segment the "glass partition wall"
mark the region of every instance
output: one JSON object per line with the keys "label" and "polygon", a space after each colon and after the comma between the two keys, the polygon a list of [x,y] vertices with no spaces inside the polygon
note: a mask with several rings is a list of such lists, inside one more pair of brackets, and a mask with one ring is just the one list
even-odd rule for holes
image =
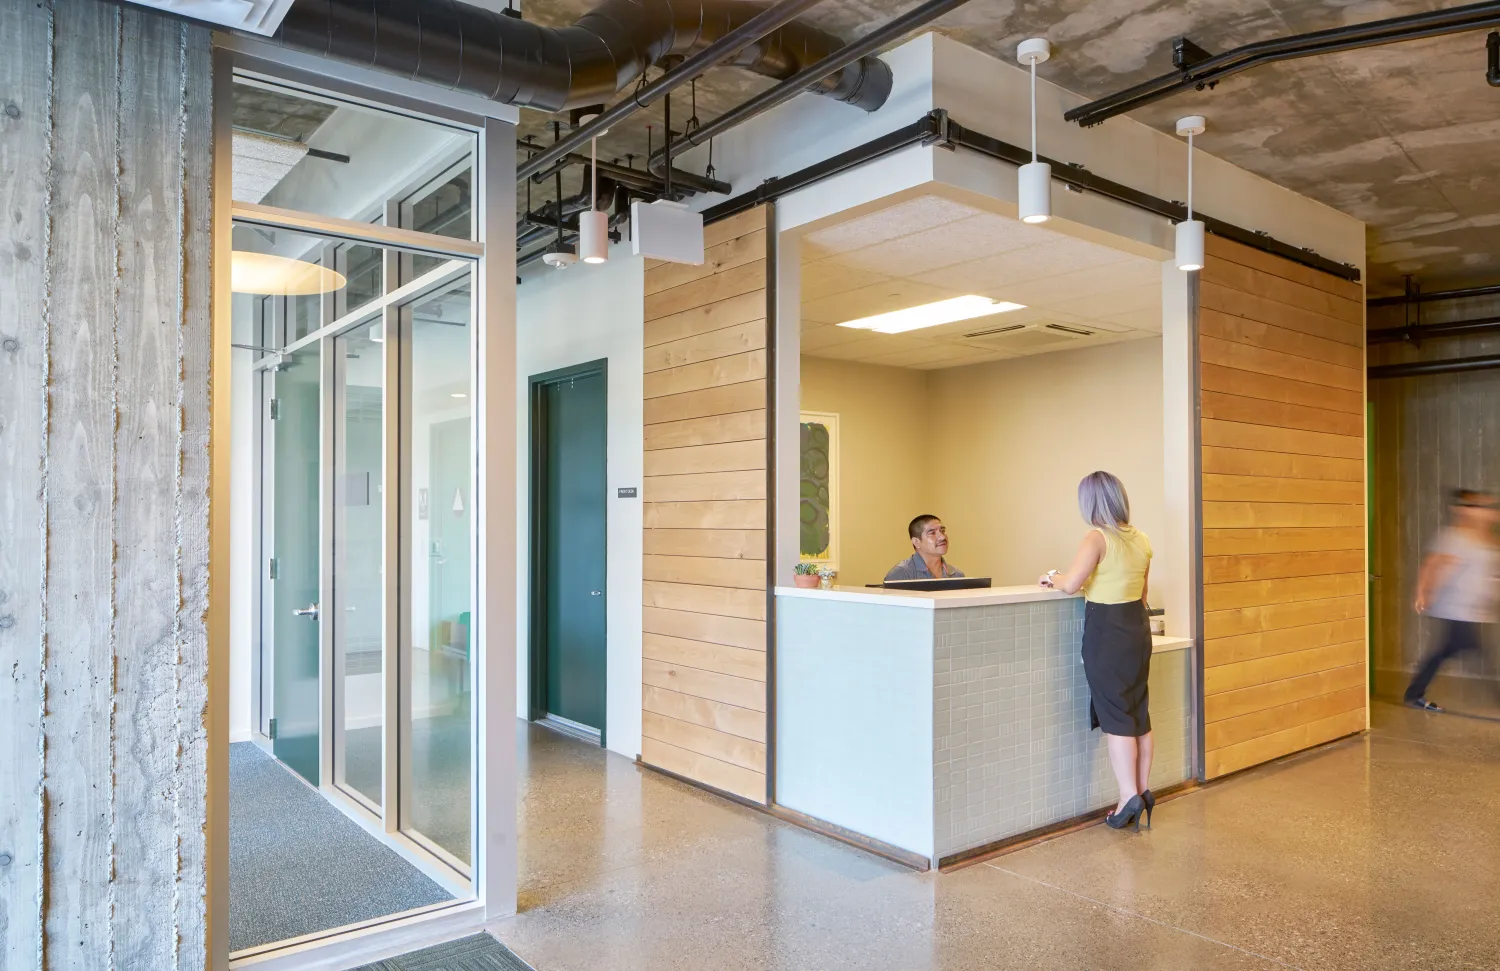
{"label": "glass partition wall", "polygon": [[233,326],[235,346],[253,358],[257,560],[252,717],[257,742],[346,814],[456,896],[472,896],[477,744],[473,698],[477,547],[474,530],[476,340],[475,133],[345,102],[255,78],[235,78]]}

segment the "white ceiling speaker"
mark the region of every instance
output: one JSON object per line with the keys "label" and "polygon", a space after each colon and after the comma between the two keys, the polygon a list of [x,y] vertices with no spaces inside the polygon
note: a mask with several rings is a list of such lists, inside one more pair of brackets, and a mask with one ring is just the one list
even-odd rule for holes
{"label": "white ceiling speaker", "polygon": [[1178,119],[1175,133],[1188,139],[1187,191],[1187,219],[1176,226],[1175,251],[1176,264],[1179,269],[1190,272],[1201,270],[1205,263],[1205,223],[1193,218],[1193,138],[1206,130],[1206,119],[1198,114]]}
{"label": "white ceiling speaker", "polygon": [[592,178],[590,210],[579,214],[579,256],[585,263],[598,264],[606,262],[609,257],[609,231],[607,214],[597,209],[597,183],[598,179],[597,158],[597,137],[591,139],[591,160]]}
{"label": "white ceiling speaker", "polygon": [[1050,42],[1044,38],[1032,38],[1021,42],[1017,50],[1017,61],[1030,66],[1030,109],[1032,161],[1020,167],[1018,174],[1018,215],[1023,222],[1035,224],[1047,221],[1051,217],[1050,196],[1051,170],[1049,164],[1037,160],[1036,64],[1049,59],[1051,52]]}
{"label": "white ceiling speaker", "polygon": [[563,244],[559,243],[551,247],[542,257],[544,263],[549,266],[560,269],[566,268],[576,263],[578,258],[571,248]]}

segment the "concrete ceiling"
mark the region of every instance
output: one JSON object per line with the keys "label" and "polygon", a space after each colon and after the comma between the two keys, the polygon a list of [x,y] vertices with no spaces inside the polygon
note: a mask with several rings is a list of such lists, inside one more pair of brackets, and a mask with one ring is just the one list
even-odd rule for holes
{"label": "concrete ceiling", "polygon": [[[1178,116],[1201,111],[1209,117],[1210,131],[1198,140],[1202,149],[1368,222],[1371,293],[1397,292],[1404,274],[1415,274],[1427,289],[1500,279],[1500,179],[1494,178],[1493,145],[1500,134],[1500,92],[1485,84],[1483,31],[1266,66],[1222,82],[1214,91],[1179,95],[1133,113],[1136,119],[1168,131]],[[937,29],[969,45],[1009,61],[1019,39],[1047,35],[1056,53],[1039,74],[1085,96],[1099,97],[1170,70],[1170,40],[1183,34],[1213,53],[1252,41],[1456,5],[1418,0],[1038,0],[974,0],[936,23]],[[911,5],[910,0],[827,0],[804,16],[844,37],[856,36]],[[712,71],[698,87],[698,114],[706,120],[770,84],[738,70]],[[645,152],[647,122],[660,127],[660,114],[638,118],[600,143],[605,158]],[[532,0],[524,5],[528,20],[548,25],[570,25],[592,0]],[[547,116],[525,110],[521,132],[543,135]],[[674,128],[688,115],[684,97],[675,99]],[[573,172],[564,191],[575,191],[579,174]]]}
{"label": "concrete ceiling", "polygon": [[[811,356],[921,369],[937,369],[1158,335],[1161,330],[1161,263],[1025,223],[929,193],[809,231],[802,239],[802,353]],[[884,334],[836,326],[841,322],[970,294],[1022,304],[1026,308],[900,334]]]}

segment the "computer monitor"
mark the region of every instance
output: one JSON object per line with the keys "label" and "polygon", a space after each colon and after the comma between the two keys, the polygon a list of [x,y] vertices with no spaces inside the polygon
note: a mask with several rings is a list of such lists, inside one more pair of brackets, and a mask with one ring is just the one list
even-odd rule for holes
{"label": "computer monitor", "polygon": [[921,591],[932,591],[991,588],[991,577],[950,577],[948,578],[932,578],[905,580],[888,580],[881,583],[882,588]]}

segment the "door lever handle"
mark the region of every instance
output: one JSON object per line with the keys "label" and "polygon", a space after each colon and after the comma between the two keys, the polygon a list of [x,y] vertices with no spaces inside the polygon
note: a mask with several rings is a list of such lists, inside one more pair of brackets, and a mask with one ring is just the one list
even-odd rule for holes
{"label": "door lever handle", "polygon": [[313,619],[317,619],[319,614],[319,605],[315,602],[311,602],[307,608],[299,609],[293,609],[292,612],[295,616],[309,617]]}
{"label": "door lever handle", "polygon": [[590,596],[601,596],[603,591],[598,590],[594,590],[590,591]]}

